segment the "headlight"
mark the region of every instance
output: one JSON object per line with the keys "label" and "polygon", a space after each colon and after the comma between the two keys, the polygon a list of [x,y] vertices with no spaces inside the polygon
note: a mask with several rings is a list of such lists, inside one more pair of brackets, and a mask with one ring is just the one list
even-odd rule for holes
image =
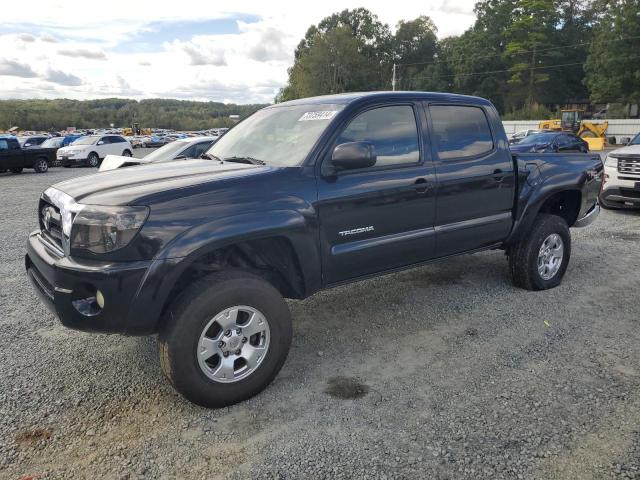
{"label": "headlight", "polygon": [[76,249],[88,250],[94,253],[105,253],[114,251],[124,247],[130,242],[143,225],[149,213],[148,207],[142,206],[101,206],[85,205],[75,216],[71,225],[70,244],[71,250]]}
{"label": "headlight", "polygon": [[618,158],[610,155],[607,155],[605,159],[604,165],[607,167],[617,168],[618,166]]}

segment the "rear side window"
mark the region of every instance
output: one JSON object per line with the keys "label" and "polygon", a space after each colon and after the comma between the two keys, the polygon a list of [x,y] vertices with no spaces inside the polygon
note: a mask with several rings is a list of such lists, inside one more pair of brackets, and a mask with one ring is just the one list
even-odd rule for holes
{"label": "rear side window", "polygon": [[413,107],[408,106],[393,106],[376,108],[362,113],[353,119],[339,137],[337,144],[363,141],[373,144],[377,158],[375,167],[419,162],[419,145],[417,127]]}
{"label": "rear side window", "polygon": [[493,148],[493,140],[489,124],[483,109],[469,106],[431,106],[430,111],[433,127],[433,135],[439,158],[444,160],[478,156],[490,152]]}
{"label": "rear side window", "polygon": [[0,150],[8,150],[9,148],[9,146],[7,140],[3,139],[0,139]]}
{"label": "rear side window", "polygon": [[111,143],[123,143],[127,141],[122,137],[120,136],[112,136],[111,139]]}

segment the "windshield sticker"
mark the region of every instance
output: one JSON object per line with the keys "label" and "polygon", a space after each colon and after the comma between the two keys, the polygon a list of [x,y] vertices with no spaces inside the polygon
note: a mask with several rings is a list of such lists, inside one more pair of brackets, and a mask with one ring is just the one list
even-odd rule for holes
{"label": "windshield sticker", "polygon": [[298,121],[326,120],[330,120],[332,118],[336,115],[337,111],[319,111],[307,112],[302,115]]}

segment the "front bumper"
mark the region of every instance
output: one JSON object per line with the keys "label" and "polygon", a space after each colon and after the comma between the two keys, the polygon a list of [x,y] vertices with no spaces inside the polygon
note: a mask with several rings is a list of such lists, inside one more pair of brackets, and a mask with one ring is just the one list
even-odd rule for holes
{"label": "front bumper", "polygon": [[576,221],[571,227],[577,228],[581,228],[586,227],[593,223],[598,216],[600,212],[600,206],[597,202],[584,216]]}
{"label": "front bumper", "polygon": [[640,189],[620,187],[613,187],[605,188],[600,195],[600,202],[606,207],[635,209],[640,207]]}
{"label": "front bumper", "polygon": [[87,159],[85,158],[73,157],[57,157],[57,161],[60,166],[72,166],[76,165],[83,164],[85,163]]}
{"label": "front bumper", "polygon": [[[147,301],[141,291],[146,279],[152,261],[125,262],[116,263],[93,260],[77,260],[63,256],[41,236],[39,232],[34,232],[29,237],[25,262],[26,271],[38,295],[52,312],[59,318],[62,324],[70,328],[86,331],[110,333],[137,334],[152,333],[157,323],[159,309],[150,308],[140,303]],[[104,307],[88,314],[81,300],[95,295],[98,289],[104,297]],[[141,314],[146,310],[150,315]]]}

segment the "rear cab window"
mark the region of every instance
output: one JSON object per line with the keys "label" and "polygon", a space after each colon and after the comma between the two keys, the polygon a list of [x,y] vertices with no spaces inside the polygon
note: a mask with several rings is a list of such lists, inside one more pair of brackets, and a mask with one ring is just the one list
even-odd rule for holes
{"label": "rear cab window", "polygon": [[439,158],[443,160],[459,159],[477,157],[490,153],[494,148],[494,141],[488,120],[483,108],[479,106],[447,105],[430,105],[429,110],[432,122],[433,141]]}

